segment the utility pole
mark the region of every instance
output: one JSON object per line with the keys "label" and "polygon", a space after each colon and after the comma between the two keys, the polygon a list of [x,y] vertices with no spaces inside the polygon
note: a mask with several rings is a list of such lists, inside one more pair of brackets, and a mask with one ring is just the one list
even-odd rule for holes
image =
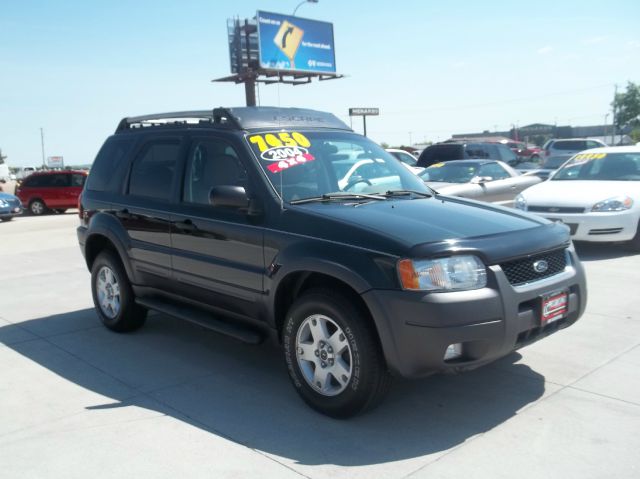
{"label": "utility pole", "polygon": [[614,100],[612,105],[613,109],[612,130],[612,137],[611,146],[615,146],[616,123],[616,110],[617,88],[617,84],[615,84],[614,87]]}
{"label": "utility pole", "polygon": [[45,156],[44,137],[43,129],[41,126],[40,130],[41,136],[41,141],[42,157],[42,161],[43,169],[47,168],[46,167]]}

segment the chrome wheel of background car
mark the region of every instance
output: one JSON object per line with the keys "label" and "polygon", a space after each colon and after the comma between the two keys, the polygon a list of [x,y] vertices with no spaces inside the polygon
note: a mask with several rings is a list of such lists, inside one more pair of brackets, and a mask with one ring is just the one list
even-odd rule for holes
{"label": "chrome wheel of background car", "polygon": [[298,330],[296,337],[296,356],[298,364],[305,380],[315,391],[327,396],[334,396],[340,394],[347,386],[351,378],[353,361],[352,353],[344,331],[332,320],[328,317],[323,315],[312,315],[305,319]]}
{"label": "chrome wheel of background car", "polygon": [[104,265],[99,271],[97,277],[96,292],[97,290],[98,301],[101,311],[108,317],[112,319],[116,317],[120,311],[121,304],[120,291],[120,287],[117,278],[112,269]]}
{"label": "chrome wheel of background car", "polygon": [[37,200],[34,201],[30,203],[30,210],[32,214],[36,215],[40,215],[44,213],[45,207],[45,206],[41,201]]}

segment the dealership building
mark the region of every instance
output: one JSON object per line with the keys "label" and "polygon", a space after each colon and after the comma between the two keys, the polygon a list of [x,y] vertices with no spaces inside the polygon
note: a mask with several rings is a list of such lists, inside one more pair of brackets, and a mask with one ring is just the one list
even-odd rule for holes
{"label": "dealership building", "polygon": [[486,130],[480,133],[465,133],[452,135],[452,139],[465,139],[476,138],[481,139],[493,137],[504,137],[535,144],[541,146],[548,140],[552,138],[589,138],[598,139],[610,145],[619,145],[632,144],[632,140],[628,135],[630,128],[619,128],[614,135],[613,125],[575,126],[561,126],[538,123],[529,125],[504,131],[490,131]]}

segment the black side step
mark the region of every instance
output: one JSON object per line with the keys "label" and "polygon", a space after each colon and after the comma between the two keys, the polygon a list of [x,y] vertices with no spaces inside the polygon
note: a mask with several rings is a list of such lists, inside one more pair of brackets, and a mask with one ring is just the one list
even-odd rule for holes
{"label": "black side step", "polygon": [[145,298],[136,298],[135,302],[141,306],[153,310],[184,320],[197,324],[203,327],[234,338],[240,341],[251,344],[258,344],[262,342],[263,336],[255,330],[240,324],[233,324],[219,319],[208,313],[194,307],[187,305],[177,305],[159,299]]}

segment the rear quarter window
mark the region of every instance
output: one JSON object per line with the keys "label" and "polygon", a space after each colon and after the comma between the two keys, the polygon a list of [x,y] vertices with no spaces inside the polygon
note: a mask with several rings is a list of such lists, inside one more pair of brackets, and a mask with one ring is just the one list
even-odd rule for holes
{"label": "rear quarter window", "polygon": [[114,191],[122,184],[127,166],[126,160],[134,145],[135,140],[131,138],[113,138],[107,140],[100,150],[92,166],[90,174],[86,182],[86,189],[93,191]]}
{"label": "rear quarter window", "polygon": [[552,148],[557,150],[576,151],[581,151],[587,149],[587,141],[556,141],[552,146]]}
{"label": "rear quarter window", "polygon": [[423,151],[418,161],[418,166],[425,167],[439,162],[443,162],[465,158],[463,145],[457,144],[442,144],[438,145],[434,145],[430,146]]}

